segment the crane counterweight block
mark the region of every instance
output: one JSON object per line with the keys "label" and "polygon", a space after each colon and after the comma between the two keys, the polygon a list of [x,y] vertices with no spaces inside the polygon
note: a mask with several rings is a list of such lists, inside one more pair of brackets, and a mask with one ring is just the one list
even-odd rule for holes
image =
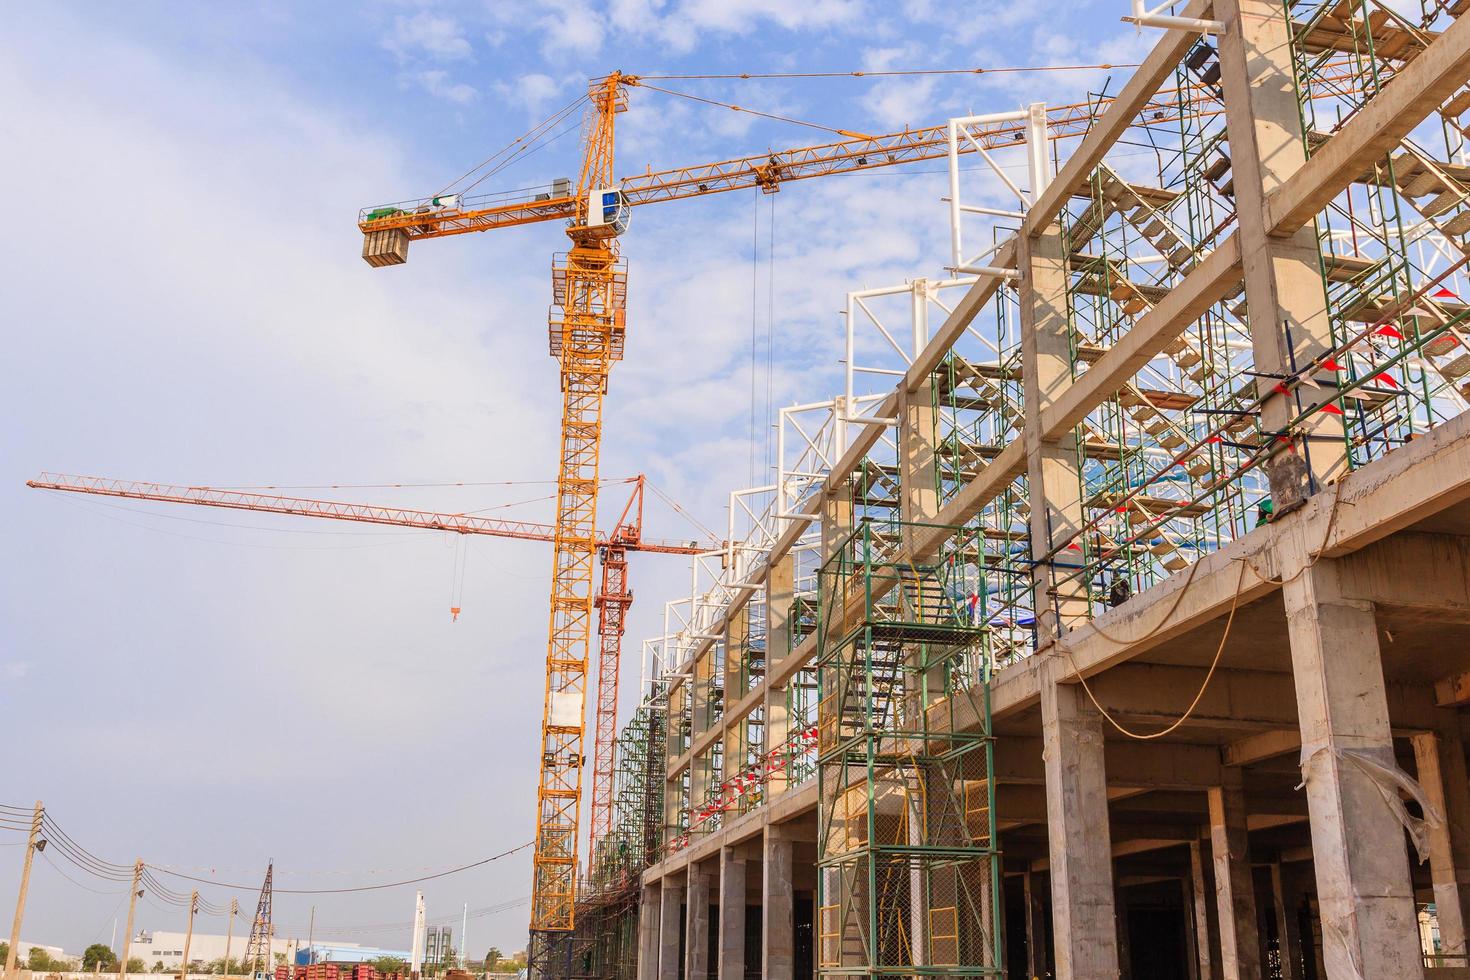
{"label": "crane counterweight block", "polygon": [[365,232],[362,253],[363,258],[371,267],[378,268],[406,263],[409,244],[409,236],[404,230],[395,228]]}

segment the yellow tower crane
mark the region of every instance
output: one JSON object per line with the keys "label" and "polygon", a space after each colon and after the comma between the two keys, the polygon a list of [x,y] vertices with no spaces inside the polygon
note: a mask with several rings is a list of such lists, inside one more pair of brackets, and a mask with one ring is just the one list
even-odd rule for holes
{"label": "yellow tower crane", "polygon": [[[616,72],[589,83],[584,154],[576,187],[559,180],[543,191],[472,198],[450,193],[360,212],[364,259],[374,268],[403,264],[412,241],[564,219],[572,247],[553,258],[549,345],[560,366],[562,416],[531,917],[532,955],[548,935],[574,929],[579,824],[584,764],[584,714],[594,616],[597,490],[603,403],[612,364],[623,357],[627,272],[617,247],[633,206],[748,188],[775,193],[784,182],[943,158],[950,152],[946,125],[871,136],[821,126],[841,141],[614,179],[614,117],[627,108],[627,88],[640,86],[661,91],[638,76]],[[593,787],[592,842],[608,830],[611,811],[617,663],[600,663]],[[1051,107],[1046,115],[1050,139],[1083,135],[1105,101]],[[956,148],[962,153],[1013,145],[1024,138],[1024,123],[1000,123]],[[1161,92],[1149,120],[1154,124],[1178,119],[1179,93]],[[697,99],[729,110],[746,111],[737,106]]]}

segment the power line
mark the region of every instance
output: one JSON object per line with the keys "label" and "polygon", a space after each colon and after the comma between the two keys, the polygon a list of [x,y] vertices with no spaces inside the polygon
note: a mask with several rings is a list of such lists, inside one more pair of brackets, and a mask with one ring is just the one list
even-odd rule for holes
{"label": "power line", "polygon": [[[519,846],[484,859],[433,874],[393,882],[353,887],[317,889],[272,889],[277,894],[337,894],[380,890],[442,878],[491,863],[531,847],[535,841],[529,841]],[[223,888],[248,889],[252,886],[219,882],[212,879],[188,875],[155,866],[149,866],[159,871],[179,878]]]}
{"label": "power line", "polygon": [[[135,866],[118,864],[98,857],[77,842],[43,809],[41,827],[51,853],[41,852],[43,857],[65,880],[78,887],[97,894],[113,895],[117,892],[97,890],[77,881],[61,870],[51,856],[55,854],[90,876],[109,882],[131,884]],[[221,882],[211,878],[199,877],[144,862],[139,880],[148,895],[175,907],[189,907],[190,895],[163,883],[154,872],[220,888],[248,892],[253,891],[255,886]],[[483,859],[441,871],[392,882],[337,888],[305,889],[276,889],[280,894],[339,894],[382,890],[443,878],[491,863],[525,850],[533,845],[532,841]],[[224,916],[229,909],[201,897],[198,901],[198,909],[206,915]],[[0,804],[0,821],[6,821],[5,813],[25,813],[23,808]],[[485,909],[485,914],[497,909]]]}
{"label": "power line", "polygon": [[[380,932],[387,932],[412,927],[414,919],[354,925],[315,926],[316,932],[327,935],[356,935]],[[496,905],[470,909],[467,914],[470,919],[482,918],[526,905],[531,900],[531,896],[525,895]],[[463,913],[452,913],[446,915],[430,917],[424,921],[430,924],[452,924],[461,920]]]}
{"label": "power line", "polygon": [[121,892],[105,891],[82,884],[69,876],[43,851],[40,855],[52,869],[62,878],[77,887],[94,894],[110,896],[120,894],[125,896],[127,893],[126,889]]}

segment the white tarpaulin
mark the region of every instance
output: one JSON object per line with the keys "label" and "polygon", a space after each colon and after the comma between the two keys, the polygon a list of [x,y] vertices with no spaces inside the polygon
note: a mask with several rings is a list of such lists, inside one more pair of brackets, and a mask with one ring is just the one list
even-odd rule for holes
{"label": "white tarpaulin", "polygon": [[550,725],[556,727],[578,727],[582,725],[584,702],[584,691],[567,691],[552,693],[549,721]]}

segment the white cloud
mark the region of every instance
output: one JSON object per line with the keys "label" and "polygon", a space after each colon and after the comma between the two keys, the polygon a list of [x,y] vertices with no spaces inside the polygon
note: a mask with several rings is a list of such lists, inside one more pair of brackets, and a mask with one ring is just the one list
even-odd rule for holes
{"label": "white cloud", "polygon": [[541,30],[543,39],[542,50],[547,57],[553,59],[565,54],[588,56],[598,53],[603,45],[606,27],[603,17],[585,0],[545,0],[539,6],[546,12],[536,20],[536,26]]}
{"label": "white cloud", "polygon": [[879,121],[892,130],[907,125],[924,125],[932,122],[937,116],[935,103],[933,97],[937,82],[933,76],[912,78],[894,78],[878,80],[862,101],[863,106]]}
{"label": "white cloud", "polygon": [[424,10],[410,17],[399,16],[394,19],[392,32],[383,38],[383,45],[402,58],[424,58],[437,61],[453,61],[470,57],[472,49],[457,21],[450,17]]}
{"label": "white cloud", "polygon": [[809,0],[802,2],[787,0],[746,0],[740,3],[731,3],[726,0],[686,0],[671,16],[683,18],[697,28],[724,33],[747,34],[760,28],[765,20],[785,30],[812,30],[857,24],[865,20],[866,4],[860,0]]}
{"label": "white cloud", "polygon": [[544,108],[547,102],[556,96],[562,91],[569,80],[559,81],[544,73],[530,73],[518,77],[511,83],[497,83],[496,90],[500,97],[525,109],[534,115]]}
{"label": "white cloud", "polygon": [[539,0],[535,3],[505,1],[495,5],[492,13],[501,30],[524,31],[529,25],[540,33],[542,54],[550,60],[561,62],[569,56],[592,56],[603,51],[609,38],[651,40],[673,55],[691,52],[703,35],[750,35],[772,26],[789,31],[823,31],[862,28],[872,35],[884,34],[887,28],[868,16],[865,0],[741,0],[740,4],[722,0],[612,0],[602,5],[583,0]]}
{"label": "white cloud", "polygon": [[469,84],[453,82],[447,71],[440,69],[427,69],[413,73],[409,76],[415,83],[432,96],[457,104],[465,104],[474,101],[479,92]]}

